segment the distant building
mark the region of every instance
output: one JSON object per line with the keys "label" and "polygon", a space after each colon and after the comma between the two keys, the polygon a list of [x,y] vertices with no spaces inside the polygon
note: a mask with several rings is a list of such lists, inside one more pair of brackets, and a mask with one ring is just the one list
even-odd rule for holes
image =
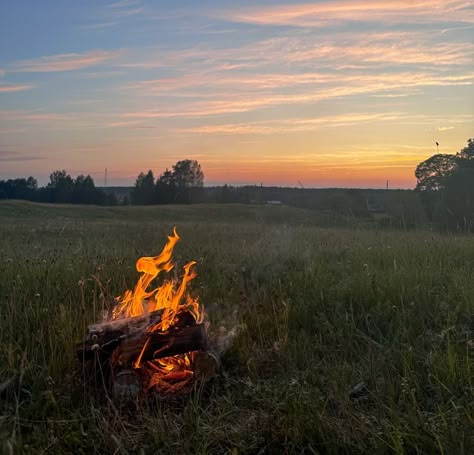
{"label": "distant building", "polygon": [[282,202],[278,200],[270,200],[265,202],[266,205],[282,205]]}

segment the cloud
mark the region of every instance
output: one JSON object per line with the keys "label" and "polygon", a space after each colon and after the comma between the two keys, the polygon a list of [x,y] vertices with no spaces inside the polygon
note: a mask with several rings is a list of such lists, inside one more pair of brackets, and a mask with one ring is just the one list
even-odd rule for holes
{"label": "cloud", "polygon": [[40,155],[26,155],[15,151],[5,150],[0,150],[0,162],[10,162],[27,161],[31,161],[44,159],[44,157]]}
{"label": "cloud", "polygon": [[33,86],[28,84],[18,85],[4,85],[0,84],[0,93],[9,93],[22,91],[29,90],[33,88]]}
{"label": "cloud", "polygon": [[235,22],[240,22],[261,25],[288,25],[300,27],[312,27],[325,26],[336,21],[352,21],[392,23],[429,23],[435,21],[450,21],[473,22],[474,12],[470,7],[471,3],[465,0],[376,0],[357,1],[353,0],[340,0],[338,1],[324,1],[316,3],[291,4],[263,7],[256,7],[245,9],[241,8],[233,10],[217,12],[216,16]]}
{"label": "cloud", "polygon": [[316,130],[321,128],[345,126],[383,121],[391,121],[409,118],[408,114],[401,112],[392,112],[390,113],[357,113],[329,116],[322,116],[315,118],[297,118],[275,121],[267,121],[232,124],[208,125],[196,127],[184,128],[179,128],[175,130],[181,133],[215,134],[269,134],[290,133]]}
{"label": "cloud", "polygon": [[[127,61],[119,61],[117,66],[130,70],[140,69],[149,70],[162,68],[172,75],[166,78],[144,81],[143,85],[158,91],[166,91],[170,86],[180,88],[188,86],[205,84],[207,81],[220,83],[222,74],[227,79],[234,75],[244,82],[244,75],[248,81],[247,85],[260,83],[258,72],[272,73],[276,67],[289,73],[287,77],[298,77],[298,73],[308,73],[310,68],[317,69],[320,78],[329,71],[342,72],[400,67],[430,68],[435,71],[450,67],[459,68],[463,66],[470,67],[474,54],[474,43],[468,40],[462,41],[446,41],[441,31],[419,31],[347,32],[329,32],[323,35],[292,32],[287,36],[280,36],[235,46],[231,45],[219,46],[200,45],[185,49],[170,49],[162,48],[148,49],[146,53],[135,52],[127,54]],[[308,79],[307,83],[315,82]]]}
{"label": "cloud", "polygon": [[74,114],[66,113],[53,113],[37,111],[4,110],[0,110],[0,120],[7,121],[11,120],[18,121],[69,121],[77,119]]}
{"label": "cloud", "polygon": [[452,126],[446,126],[442,127],[438,127],[437,130],[439,132],[441,132],[454,129],[456,127]]}
{"label": "cloud", "polygon": [[[402,72],[401,73],[355,74],[340,75],[335,73],[323,84],[312,84],[309,89],[289,93],[270,91],[255,91],[253,86],[248,93],[234,81],[229,86],[232,90],[227,91],[225,95],[218,93],[219,99],[203,100],[199,102],[186,103],[182,106],[177,105],[174,109],[169,107],[165,109],[130,112],[119,114],[123,118],[146,119],[160,118],[208,116],[223,114],[247,112],[274,106],[285,105],[311,104],[324,100],[359,95],[379,94],[425,86],[443,86],[472,85],[474,74],[457,75],[436,75],[425,73]],[[282,87],[286,86],[293,87],[299,77],[306,81],[307,75],[296,75],[287,79],[285,75],[268,75],[262,74],[254,76],[258,79],[261,76],[260,88],[267,78],[273,81],[279,80]],[[197,91],[194,96],[199,97],[201,91]],[[292,83],[288,83],[289,79]]]}
{"label": "cloud", "polygon": [[137,0],[122,0],[103,5],[99,11],[96,10],[91,18],[91,23],[80,26],[81,29],[88,30],[94,30],[101,31],[118,25],[128,18],[140,14],[144,12],[144,7],[141,1]]}
{"label": "cloud", "polygon": [[144,8],[142,4],[139,0],[120,0],[106,5],[107,13],[110,17],[118,18],[122,18],[139,14],[143,12]]}
{"label": "cloud", "polygon": [[106,21],[108,22],[103,22],[87,24],[80,27],[81,29],[90,30],[100,30],[109,28],[118,24],[120,22],[114,21]]}
{"label": "cloud", "polygon": [[92,50],[81,54],[75,53],[62,54],[40,57],[35,59],[25,60],[14,63],[8,67],[8,72],[57,72],[77,70],[99,64],[112,59],[116,58],[120,55],[119,51]]}
{"label": "cloud", "polygon": [[12,128],[0,128],[0,135],[3,134],[10,134],[24,132],[25,130],[26,129]]}

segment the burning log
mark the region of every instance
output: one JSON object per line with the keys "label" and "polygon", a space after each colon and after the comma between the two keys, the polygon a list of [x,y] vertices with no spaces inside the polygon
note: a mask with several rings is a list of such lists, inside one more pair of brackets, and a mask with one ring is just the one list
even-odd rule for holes
{"label": "burning log", "polygon": [[120,344],[121,356],[121,362],[124,364],[129,364],[135,359],[139,358],[141,362],[163,358],[195,351],[202,351],[207,349],[207,337],[205,328],[202,323],[197,325],[180,328],[175,328],[166,332],[154,332],[141,334],[131,338],[126,339]]}
{"label": "burning log", "polygon": [[96,352],[109,355],[119,346],[124,357],[125,364],[134,356],[140,355],[143,347],[147,344],[143,354],[143,360],[150,360],[154,358],[161,358],[193,351],[207,350],[207,338],[205,328],[202,324],[197,324],[191,314],[187,312],[181,313],[171,329],[165,332],[149,332],[150,328],[161,322],[163,310],[158,310],[146,315],[109,321],[89,326],[87,338],[76,346],[76,352],[80,361],[90,360],[94,358]]}
{"label": "burning log", "polygon": [[88,331],[86,339],[81,343],[77,344],[76,351],[78,357],[80,361],[89,360],[93,358],[95,352],[100,351],[110,354],[120,343],[124,339],[137,333],[142,333],[149,325],[153,325],[161,321],[163,310],[158,310],[146,315],[135,317],[131,317],[108,321],[88,326]]}

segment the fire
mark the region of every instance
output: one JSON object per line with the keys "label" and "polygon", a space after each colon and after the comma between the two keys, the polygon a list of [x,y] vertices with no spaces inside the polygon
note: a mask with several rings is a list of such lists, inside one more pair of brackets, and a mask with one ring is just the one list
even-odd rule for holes
{"label": "fire", "polygon": [[[128,290],[116,299],[117,305],[112,314],[112,320],[125,318],[142,316],[160,310],[162,311],[160,320],[146,328],[146,333],[166,332],[173,328],[179,319],[184,315],[193,317],[196,324],[204,320],[204,311],[197,298],[192,297],[188,292],[188,285],[196,276],[194,269],[195,262],[191,261],[184,266],[184,272],[180,282],[175,276],[164,280],[161,285],[150,289],[152,282],[161,273],[169,274],[174,268],[172,256],[175,245],[180,240],[175,227],[173,236],[169,236],[168,241],[160,254],[154,257],[140,257],[136,264],[136,269],[141,274],[133,291]],[[188,389],[192,385],[194,376],[193,367],[194,352],[142,362],[142,357],[150,339],[145,342],[140,354],[133,363],[133,367],[141,371],[146,379],[148,389],[156,387],[159,392],[169,394]]]}

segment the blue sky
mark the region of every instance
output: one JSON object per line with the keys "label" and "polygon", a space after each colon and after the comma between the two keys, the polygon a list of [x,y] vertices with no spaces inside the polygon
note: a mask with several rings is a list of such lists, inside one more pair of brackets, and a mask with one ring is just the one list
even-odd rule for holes
{"label": "blue sky", "polygon": [[387,179],[393,187],[413,187],[415,164],[436,152],[435,140],[440,143],[440,152],[456,153],[474,133],[473,55],[474,2],[461,0],[365,1],[344,0],[307,2],[153,1],[140,0],[96,1],[3,1],[0,8],[0,178],[34,175],[45,184],[52,169],[65,169],[73,175],[90,172],[99,184],[107,166],[110,184],[132,184],[139,171],[152,169],[157,175],[181,158],[199,159],[208,183],[258,183],[296,186],[300,180],[306,186],[384,187]]}

